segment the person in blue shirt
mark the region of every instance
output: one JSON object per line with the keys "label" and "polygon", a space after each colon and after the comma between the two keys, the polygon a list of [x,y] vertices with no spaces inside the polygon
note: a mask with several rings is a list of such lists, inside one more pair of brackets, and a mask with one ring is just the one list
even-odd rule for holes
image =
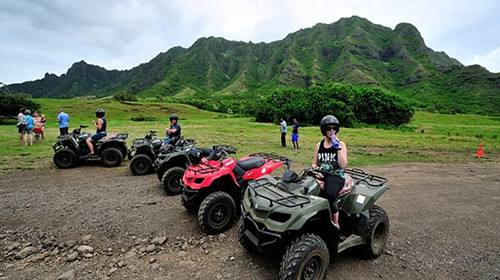
{"label": "person in blue shirt", "polygon": [[33,136],[34,120],[32,116],[31,115],[31,111],[27,109],[24,113],[23,123],[25,124],[25,125],[23,129],[23,141],[25,145],[29,145],[32,146],[33,140]]}
{"label": "person in blue shirt", "polygon": [[69,126],[69,121],[70,119],[68,114],[64,112],[62,108],[60,108],[58,113],[57,118],[58,123],[60,132],[60,135],[63,135],[68,134]]}
{"label": "person in blue shirt", "polygon": [[167,136],[164,140],[164,144],[169,144],[173,145],[181,136],[181,127],[178,123],[178,116],[174,113],[169,117],[170,123],[170,127],[166,129],[166,136]]}
{"label": "person in blue shirt", "polygon": [[96,128],[96,133],[91,135],[91,137],[87,138],[86,142],[90,152],[88,156],[92,156],[94,153],[94,148],[92,142],[96,142],[107,135],[107,122],[105,118],[105,112],[102,108],[98,108],[95,113],[95,114],[97,118],[96,122],[94,119],[93,123]]}
{"label": "person in blue shirt", "polygon": [[299,128],[300,126],[297,120],[294,117],[293,122],[292,132],[292,136],[291,138],[294,149],[299,149]]}

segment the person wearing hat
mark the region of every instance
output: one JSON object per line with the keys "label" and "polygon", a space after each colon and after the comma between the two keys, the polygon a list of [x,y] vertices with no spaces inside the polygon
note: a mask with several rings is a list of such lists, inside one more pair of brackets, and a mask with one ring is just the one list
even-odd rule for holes
{"label": "person wearing hat", "polygon": [[345,143],[339,139],[337,135],[340,129],[340,124],[337,118],[332,115],[328,115],[323,117],[320,123],[320,130],[324,137],[315,147],[314,155],[312,165],[313,168],[318,168],[322,172],[320,176],[324,183],[324,187],[331,207],[332,215],[331,219],[333,224],[339,229],[339,217],[338,208],[336,202],[339,193],[344,186],[346,176],[343,169],[347,168],[347,147]]}
{"label": "person wearing hat", "polygon": [[93,120],[93,123],[96,128],[96,133],[91,135],[91,137],[87,138],[86,142],[90,152],[88,156],[92,156],[94,154],[94,150],[93,143],[91,142],[96,142],[107,135],[107,122],[105,118],[105,112],[102,108],[98,108],[95,113],[97,120]]}
{"label": "person wearing hat", "polygon": [[178,122],[178,118],[177,114],[174,113],[170,115],[169,119],[170,123],[170,127],[166,129],[166,137],[164,140],[164,144],[174,144],[176,140],[178,140],[181,136],[181,127]]}
{"label": "person wearing hat", "polygon": [[32,146],[33,140],[33,130],[35,123],[30,110],[25,110],[24,114],[24,118],[23,122],[25,125],[22,131],[23,135],[23,141],[25,145],[29,145]]}

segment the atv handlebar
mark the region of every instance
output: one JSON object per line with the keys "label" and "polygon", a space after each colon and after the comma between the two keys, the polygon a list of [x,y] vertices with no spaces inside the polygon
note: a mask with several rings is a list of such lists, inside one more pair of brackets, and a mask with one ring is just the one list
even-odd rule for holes
{"label": "atv handlebar", "polygon": [[225,152],[227,154],[234,154],[236,153],[238,149],[236,147],[222,144],[220,145],[215,145],[213,146],[213,150]]}
{"label": "atv handlebar", "polygon": [[235,154],[237,150],[237,148],[232,146],[226,145],[214,145],[211,153],[210,154],[207,158],[207,160],[218,160],[223,159],[229,156],[229,154]]}

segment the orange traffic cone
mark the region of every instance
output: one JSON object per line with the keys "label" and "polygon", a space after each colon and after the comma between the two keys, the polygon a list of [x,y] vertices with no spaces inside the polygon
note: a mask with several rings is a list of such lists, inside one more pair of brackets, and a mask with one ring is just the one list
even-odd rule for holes
{"label": "orange traffic cone", "polygon": [[476,152],[475,156],[478,158],[482,158],[484,155],[483,146],[482,142],[479,146],[479,147]]}

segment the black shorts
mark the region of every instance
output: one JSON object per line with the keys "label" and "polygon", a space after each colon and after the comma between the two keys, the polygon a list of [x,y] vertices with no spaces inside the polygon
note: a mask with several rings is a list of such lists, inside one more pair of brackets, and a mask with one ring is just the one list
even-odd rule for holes
{"label": "black shorts", "polygon": [[60,135],[64,135],[68,134],[69,127],[64,127],[66,128],[59,128],[60,131]]}
{"label": "black shorts", "polygon": [[332,213],[334,213],[338,212],[338,209],[336,201],[338,196],[338,194],[342,189],[344,185],[345,181],[345,179],[339,176],[335,175],[327,175],[325,178],[325,188],[327,195],[328,201],[329,201]]}

